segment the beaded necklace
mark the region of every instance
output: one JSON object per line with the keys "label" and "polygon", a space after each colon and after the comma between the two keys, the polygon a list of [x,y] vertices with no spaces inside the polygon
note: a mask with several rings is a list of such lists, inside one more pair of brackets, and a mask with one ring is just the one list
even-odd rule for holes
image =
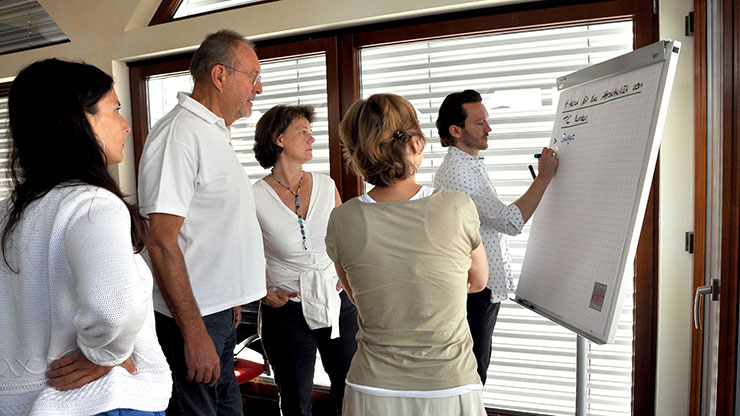
{"label": "beaded necklace", "polygon": [[284,184],[275,176],[273,167],[271,170],[271,175],[275,180],[278,184],[287,189],[291,194],[295,196],[295,200],[296,210],[299,225],[302,236],[302,245],[304,250],[308,250],[306,243],[306,236],[304,228],[304,223],[301,212],[300,207],[300,202],[299,195],[304,177],[303,172],[302,174],[295,192],[288,186]]}

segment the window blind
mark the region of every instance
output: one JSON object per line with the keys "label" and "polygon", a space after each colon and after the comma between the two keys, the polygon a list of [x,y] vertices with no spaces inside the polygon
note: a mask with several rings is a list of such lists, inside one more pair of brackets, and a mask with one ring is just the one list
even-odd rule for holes
{"label": "window blind", "polygon": [[62,42],[68,39],[62,31],[39,3],[35,0],[6,0],[0,2],[0,53],[4,53],[43,46]]}
{"label": "window blind", "polygon": [[10,173],[9,164],[11,147],[12,147],[8,124],[9,123],[8,106],[8,96],[0,96],[0,198],[4,198],[8,196],[12,189],[12,181],[10,178]]}
{"label": "window blind", "polygon": [[[465,89],[474,89],[480,92],[490,115],[489,148],[479,154],[485,157],[488,172],[503,202],[510,204],[527,190],[532,181],[527,165],[537,163],[532,155],[548,144],[553,125],[557,102],[556,78],[585,67],[631,51],[633,43],[632,21],[572,26],[551,29],[414,42],[397,45],[364,48],[360,53],[361,93],[364,98],[379,92],[393,92],[409,100],[416,108],[427,142],[422,166],[417,174],[417,181],[428,186],[448,149],[441,147],[434,124],[439,106],[447,94]],[[542,414],[571,415],[575,413],[576,336],[571,332],[512,302],[502,302],[493,338],[493,352],[484,393],[484,403],[489,407]],[[587,414],[592,415],[629,415],[631,403],[633,323],[633,279],[625,279],[627,293],[621,314],[615,344],[602,346],[588,343]],[[529,229],[527,224],[521,234],[508,240],[512,266],[517,282],[525,252]]]}

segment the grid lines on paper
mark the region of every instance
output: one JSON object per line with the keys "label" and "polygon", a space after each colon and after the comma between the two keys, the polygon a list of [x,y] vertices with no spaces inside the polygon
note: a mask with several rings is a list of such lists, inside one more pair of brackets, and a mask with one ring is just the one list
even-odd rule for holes
{"label": "grid lines on paper", "polygon": [[[607,318],[615,297],[614,289],[621,278],[619,269],[634,259],[626,259],[628,239],[638,205],[640,177],[644,175],[651,137],[647,137],[653,120],[658,86],[663,63],[653,65],[620,75],[578,85],[561,92],[551,143],[560,160],[559,168],[536,211],[516,295],[581,329],[603,337],[608,327]],[[595,282],[606,284],[607,288],[601,312],[589,307]],[[581,104],[585,97],[595,96],[607,101],[600,105]],[[566,100],[579,103],[563,111]],[[608,93],[626,91],[615,99]]]}

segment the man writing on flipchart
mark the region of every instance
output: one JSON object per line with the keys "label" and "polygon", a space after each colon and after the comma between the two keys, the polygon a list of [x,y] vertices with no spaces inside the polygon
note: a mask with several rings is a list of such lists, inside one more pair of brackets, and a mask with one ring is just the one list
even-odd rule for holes
{"label": "man writing on flipchart", "polygon": [[501,234],[517,235],[535,211],[558,166],[557,156],[551,149],[543,148],[538,166],[539,174],[525,194],[508,206],[500,201],[486,170],[483,159],[479,152],[488,148],[488,135],[491,130],[488,121],[489,116],[479,93],[471,89],[448,95],[441,105],[436,123],[442,146],[449,147],[448,152],[434,176],[434,188],[456,190],[467,193],[476,204],[481,223],[480,229],[489,264],[489,280],[485,289],[479,293],[468,294],[467,305],[467,317],[474,344],[473,351],[476,358],[481,382],[485,384],[491,353],[493,332],[501,301],[507,299],[507,287],[513,286],[512,272],[509,264],[508,245],[502,243]]}

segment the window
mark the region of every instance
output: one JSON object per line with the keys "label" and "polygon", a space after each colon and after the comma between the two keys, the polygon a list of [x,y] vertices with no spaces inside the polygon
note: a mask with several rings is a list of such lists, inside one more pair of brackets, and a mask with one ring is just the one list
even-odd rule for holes
{"label": "window", "polygon": [[[440,145],[435,123],[439,106],[447,94],[469,88],[479,90],[489,111],[493,131],[489,136],[489,149],[481,152],[500,198],[509,205],[527,190],[532,180],[527,165],[536,162],[532,155],[548,144],[557,107],[555,78],[633,50],[633,32],[632,21],[593,25],[583,25],[541,30],[415,42],[398,45],[363,48],[360,52],[360,84],[363,99],[377,92],[393,92],[409,99],[418,112],[423,131],[428,140],[423,164],[417,176],[419,182],[429,185],[447,150]],[[502,302],[493,339],[494,346],[484,397],[485,406],[524,412],[570,415],[575,413],[576,355],[576,335],[513,302]],[[633,316],[632,288],[628,287],[615,344],[600,346],[588,342],[587,413],[591,415],[629,415],[631,411]],[[530,221],[519,236],[509,238],[511,262],[517,281],[526,249]],[[631,286],[631,278],[624,280]]]}
{"label": "window", "polygon": [[149,25],[154,25],[167,22],[178,19],[226,10],[239,7],[243,7],[277,0],[162,0]]}
{"label": "window", "polygon": [[173,20],[187,16],[195,15],[240,6],[255,4],[264,2],[266,0],[183,0],[180,4],[172,17]]}
{"label": "window", "polygon": [[[551,132],[557,95],[554,85],[555,77],[656,41],[657,23],[649,3],[641,0],[594,1],[583,3],[541,2],[417,18],[258,42],[257,49],[265,74],[265,93],[254,102],[258,112],[304,93],[309,83],[275,96],[282,87],[268,71],[268,64],[320,56],[322,80],[327,110],[321,110],[315,128],[316,136],[327,135],[327,154],[314,152],[320,171],[329,171],[345,201],[363,192],[363,182],[344,169],[337,127],[342,115],[356,99],[378,92],[395,92],[409,99],[419,112],[428,141],[424,164],[417,178],[423,183],[430,183],[446,149],[441,149],[433,126],[439,104],[448,93],[471,87],[483,93],[493,127],[489,150],[484,154],[500,197],[509,204],[526,190],[532,180],[527,168]],[[573,414],[575,391],[575,335],[543,318],[506,301],[499,315],[485,401],[490,413],[503,414]],[[634,292],[627,293],[615,344],[607,346],[588,345],[588,415],[643,414],[654,412],[657,312],[653,297],[657,287],[657,201],[649,202],[635,264]],[[186,71],[191,56],[183,55],[130,64],[135,144],[138,158],[152,118],[167,111],[147,101],[145,91],[156,92],[154,80]],[[249,155],[249,132],[255,120],[250,118],[243,127],[235,127],[234,138],[243,137],[243,165],[254,181],[262,175]],[[526,247],[526,234],[510,239],[510,253],[518,274]],[[162,93],[164,98],[174,100],[174,90],[189,89],[187,84]],[[300,80],[311,78],[304,70]]]}

